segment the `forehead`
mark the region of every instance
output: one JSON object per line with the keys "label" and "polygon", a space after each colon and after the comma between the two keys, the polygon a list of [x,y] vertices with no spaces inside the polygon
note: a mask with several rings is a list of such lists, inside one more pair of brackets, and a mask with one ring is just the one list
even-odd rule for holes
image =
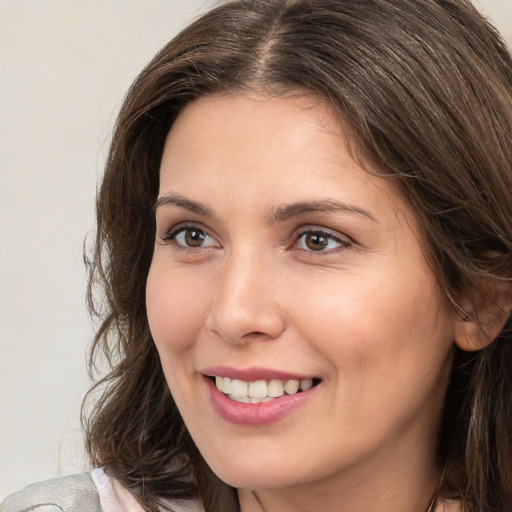
{"label": "forehead", "polygon": [[349,148],[351,144],[350,130],[337,111],[321,98],[310,94],[298,94],[291,96],[269,96],[261,94],[232,94],[206,96],[192,102],[178,116],[167,137],[161,167],[160,195],[171,192],[186,195],[193,193],[195,199],[206,203],[217,200],[222,201],[229,195],[245,196],[248,206],[253,200],[270,208],[275,203],[314,200],[318,197],[377,203],[403,207],[401,195],[393,183],[365,170],[354,159]]}
{"label": "forehead", "polygon": [[248,151],[252,148],[278,146],[284,150],[299,149],[306,151],[309,146],[304,142],[311,142],[311,137],[321,133],[330,134],[338,139],[336,144],[347,143],[346,134],[342,126],[341,116],[327,102],[315,95],[301,92],[285,95],[270,95],[255,93],[232,92],[225,94],[207,95],[190,102],[177,117],[167,137],[167,145],[181,145],[186,138],[188,144],[202,145],[206,147],[216,143],[220,149],[227,150],[229,145],[243,142]]}

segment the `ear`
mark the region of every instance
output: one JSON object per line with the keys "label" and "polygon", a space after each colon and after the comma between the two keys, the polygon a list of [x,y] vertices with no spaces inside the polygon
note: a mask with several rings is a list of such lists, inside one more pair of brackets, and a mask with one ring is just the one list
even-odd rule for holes
{"label": "ear", "polygon": [[512,283],[499,281],[491,282],[487,281],[478,289],[473,291],[470,297],[466,295],[459,303],[460,307],[468,314],[468,320],[458,320],[455,327],[455,342],[463,351],[476,351],[484,348],[494,341],[500,334],[510,316],[512,308]]}

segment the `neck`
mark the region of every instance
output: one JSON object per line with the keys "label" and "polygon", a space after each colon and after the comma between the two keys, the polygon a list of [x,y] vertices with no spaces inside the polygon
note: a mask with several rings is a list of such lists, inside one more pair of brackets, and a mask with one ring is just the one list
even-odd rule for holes
{"label": "neck", "polygon": [[429,464],[424,464],[426,459],[417,452],[413,458],[410,451],[408,459],[410,463],[400,465],[393,462],[404,460],[396,454],[388,454],[380,462],[375,460],[335,475],[321,482],[295,486],[287,489],[245,490],[238,490],[241,512],[315,512],[319,510],[326,512],[352,512],[357,509],[367,512],[394,512],[398,510],[406,512],[427,512],[431,505],[430,512],[435,512],[437,508],[432,499],[438,490],[441,474],[432,456]]}
{"label": "neck", "polygon": [[436,490],[435,486],[429,485],[415,497],[406,494],[382,493],[372,493],[362,490],[358,493],[339,493],[321,494],[317,492],[305,496],[305,492],[295,493],[242,490],[238,490],[241,512],[315,512],[319,510],[326,512],[352,512],[356,510],[363,510],[367,512],[396,512],[397,510],[415,512],[421,511],[430,512],[435,512],[437,507],[433,500]]}

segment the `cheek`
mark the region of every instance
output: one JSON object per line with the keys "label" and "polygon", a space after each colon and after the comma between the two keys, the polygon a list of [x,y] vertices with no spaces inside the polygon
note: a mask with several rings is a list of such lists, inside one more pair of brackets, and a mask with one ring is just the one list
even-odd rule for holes
{"label": "cheek", "polygon": [[[439,361],[444,358],[453,338],[452,321],[439,291],[429,271],[417,272],[405,278],[402,273],[393,274],[388,268],[371,275],[345,275],[342,281],[325,281],[306,303],[296,303],[302,311],[302,332],[331,363],[347,375],[354,375],[366,368],[376,369],[381,366],[383,371],[395,372],[399,362],[405,369],[416,367],[425,358]],[[379,275],[386,275],[386,282],[379,281]]]}
{"label": "cheek", "polygon": [[146,303],[148,320],[151,332],[163,363],[168,356],[181,356],[194,348],[194,344],[200,330],[204,324],[208,309],[208,302],[205,297],[197,293],[197,288],[176,278],[177,273],[166,272],[157,265],[152,265],[148,277],[146,291]]}
{"label": "cheek", "polygon": [[326,384],[333,392],[330,410],[334,417],[341,418],[340,424],[347,426],[344,432],[349,444],[356,446],[371,445],[371,439],[380,440],[403,428],[416,418],[436,417],[450,369],[449,355],[452,347],[451,323],[449,315],[442,306],[443,302],[434,283],[427,274],[423,280],[419,275],[414,286],[395,286],[403,282],[398,277],[388,280],[385,285],[368,276],[346,277],[336,286],[326,283],[321,294],[315,294],[314,300],[303,306],[302,336],[309,340],[322,360],[327,361],[331,369],[326,373]]}

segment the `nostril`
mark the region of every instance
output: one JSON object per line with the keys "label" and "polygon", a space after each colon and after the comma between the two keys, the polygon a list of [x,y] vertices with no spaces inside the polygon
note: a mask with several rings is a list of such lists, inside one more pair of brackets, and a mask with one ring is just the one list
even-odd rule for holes
{"label": "nostril", "polygon": [[257,331],[254,331],[247,333],[242,336],[242,340],[244,338],[261,337],[268,336],[268,335],[262,332]]}

